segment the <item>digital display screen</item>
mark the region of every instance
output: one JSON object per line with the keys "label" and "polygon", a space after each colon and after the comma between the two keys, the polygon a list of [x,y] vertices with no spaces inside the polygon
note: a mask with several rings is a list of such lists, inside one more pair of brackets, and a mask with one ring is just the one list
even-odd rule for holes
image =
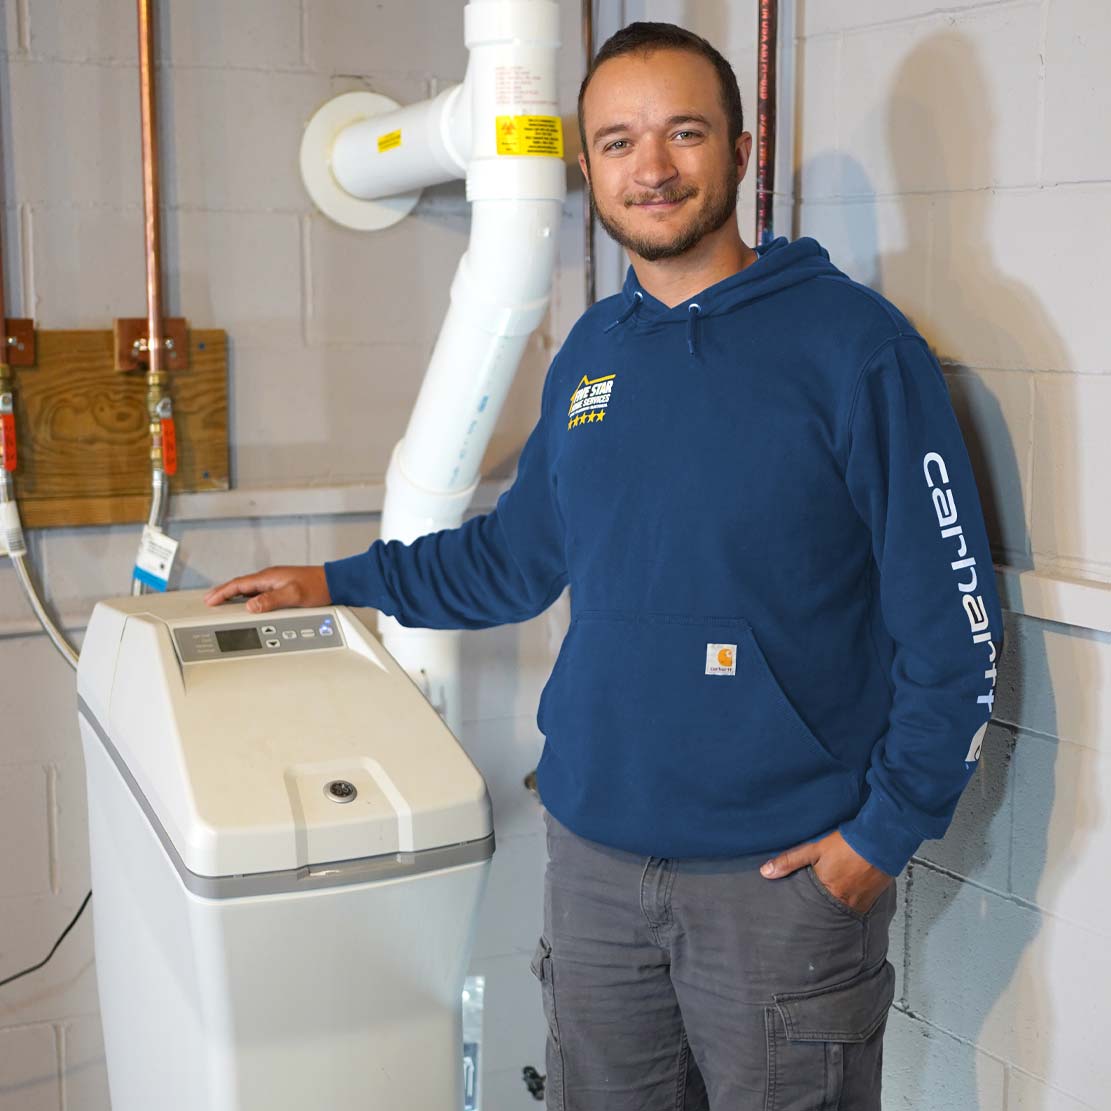
{"label": "digital display screen", "polygon": [[221,653],[243,651],[262,648],[257,629],[252,626],[232,629],[216,630],[215,635]]}

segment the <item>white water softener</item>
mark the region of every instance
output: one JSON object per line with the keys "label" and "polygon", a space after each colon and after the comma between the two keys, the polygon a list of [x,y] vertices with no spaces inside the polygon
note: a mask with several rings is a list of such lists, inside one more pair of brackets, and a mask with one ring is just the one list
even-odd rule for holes
{"label": "white water softener", "polygon": [[113,1111],[356,1111],[456,1111],[463,1106],[461,994],[494,843],[486,784],[439,716],[354,612],[341,606],[250,615],[242,604],[206,609],[201,590],[109,600],[95,607],[81,652],[78,679],[80,726],[87,770],[97,973]]}

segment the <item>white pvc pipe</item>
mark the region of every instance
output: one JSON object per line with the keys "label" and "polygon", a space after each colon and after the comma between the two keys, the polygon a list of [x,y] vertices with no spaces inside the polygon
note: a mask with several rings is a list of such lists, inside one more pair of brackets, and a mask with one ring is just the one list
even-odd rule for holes
{"label": "white pvc pipe", "polygon": [[[453,279],[450,305],[404,437],[395,448],[387,474],[381,536],[408,542],[425,533],[459,525],[477,483],[481,462],[528,338],[544,317],[548,305],[566,177],[562,158],[499,153],[499,129],[508,120],[558,118],[556,52],[559,44],[557,4],[536,0],[477,0],[465,8],[465,34],[470,57],[464,88],[470,99],[470,161],[467,168],[467,198],[473,202],[470,242]],[[384,615],[378,629],[388,650],[420,685],[454,731],[460,728],[460,637],[457,633],[406,628]]]}
{"label": "white pvc pipe", "polygon": [[[395,446],[387,475],[381,537],[409,542],[428,532],[459,525],[477,486],[481,462],[528,338],[547,312],[566,179],[557,95],[556,55],[559,44],[559,5],[551,0],[472,0],[464,10],[465,41],[470,53],[465,81],[432,99],[348,124],[331,139],[329,166],[341,198],[376,201],[464,175],[472,213],[471,239],[451,285],[451,303],[403,439]],[[459,732],[459,633],[405,628],[384,616],[378,630],[389,651],[419,684],[453,730]]]}
{"label": "white pvc pipe", "polygon": [[459,178],[465,174],[470,142],[469,115],[463,95],[463,85],[456,85],[446,90],[437,97],[351,124],[337,135],[332,148],[330,163],[333,176],[341,187],[353,196],[366,200],[388,196]]}

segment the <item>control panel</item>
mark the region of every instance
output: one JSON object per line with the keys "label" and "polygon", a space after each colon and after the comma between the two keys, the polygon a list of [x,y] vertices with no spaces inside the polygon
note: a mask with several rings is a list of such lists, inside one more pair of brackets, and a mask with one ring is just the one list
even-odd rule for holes
{"label": "control panel", "polygon": [[175,627],[172,632],[177,651],[183,663],[212,661],[253,656],[264,656],[330,648],[343,646],[342,634],[333,614],[325,612],[274,619],[264,616],[251,622],[225,623],[197,626]]}

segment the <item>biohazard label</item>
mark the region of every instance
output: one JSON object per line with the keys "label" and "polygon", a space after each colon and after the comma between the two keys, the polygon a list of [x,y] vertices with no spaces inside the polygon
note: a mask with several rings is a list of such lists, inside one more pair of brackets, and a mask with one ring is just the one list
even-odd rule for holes
{"label": "biohazard label", "polygon": [[563,158],[563,141],[561,119],[557,116],[524,115],[496,116],[497,155],[529,155]]}
{"label": "biohazard label", "polygon": [[737,645],[707,643],[705,675],[736,675],[736,659]]}
{"label": "biohazard label", "polygon": [[399,129],[380,135],[377,140],[377,147],[379,152],[383,152],[400,147],[402,139],[402,131]]}
{"label": "biohazard label", "polygon": [[579,385],[571,396],[568,414],[568,429],[584,424],[600,423],[604,420],[610,399],[616,374],[610,374],[591,380],[585,374]]}

